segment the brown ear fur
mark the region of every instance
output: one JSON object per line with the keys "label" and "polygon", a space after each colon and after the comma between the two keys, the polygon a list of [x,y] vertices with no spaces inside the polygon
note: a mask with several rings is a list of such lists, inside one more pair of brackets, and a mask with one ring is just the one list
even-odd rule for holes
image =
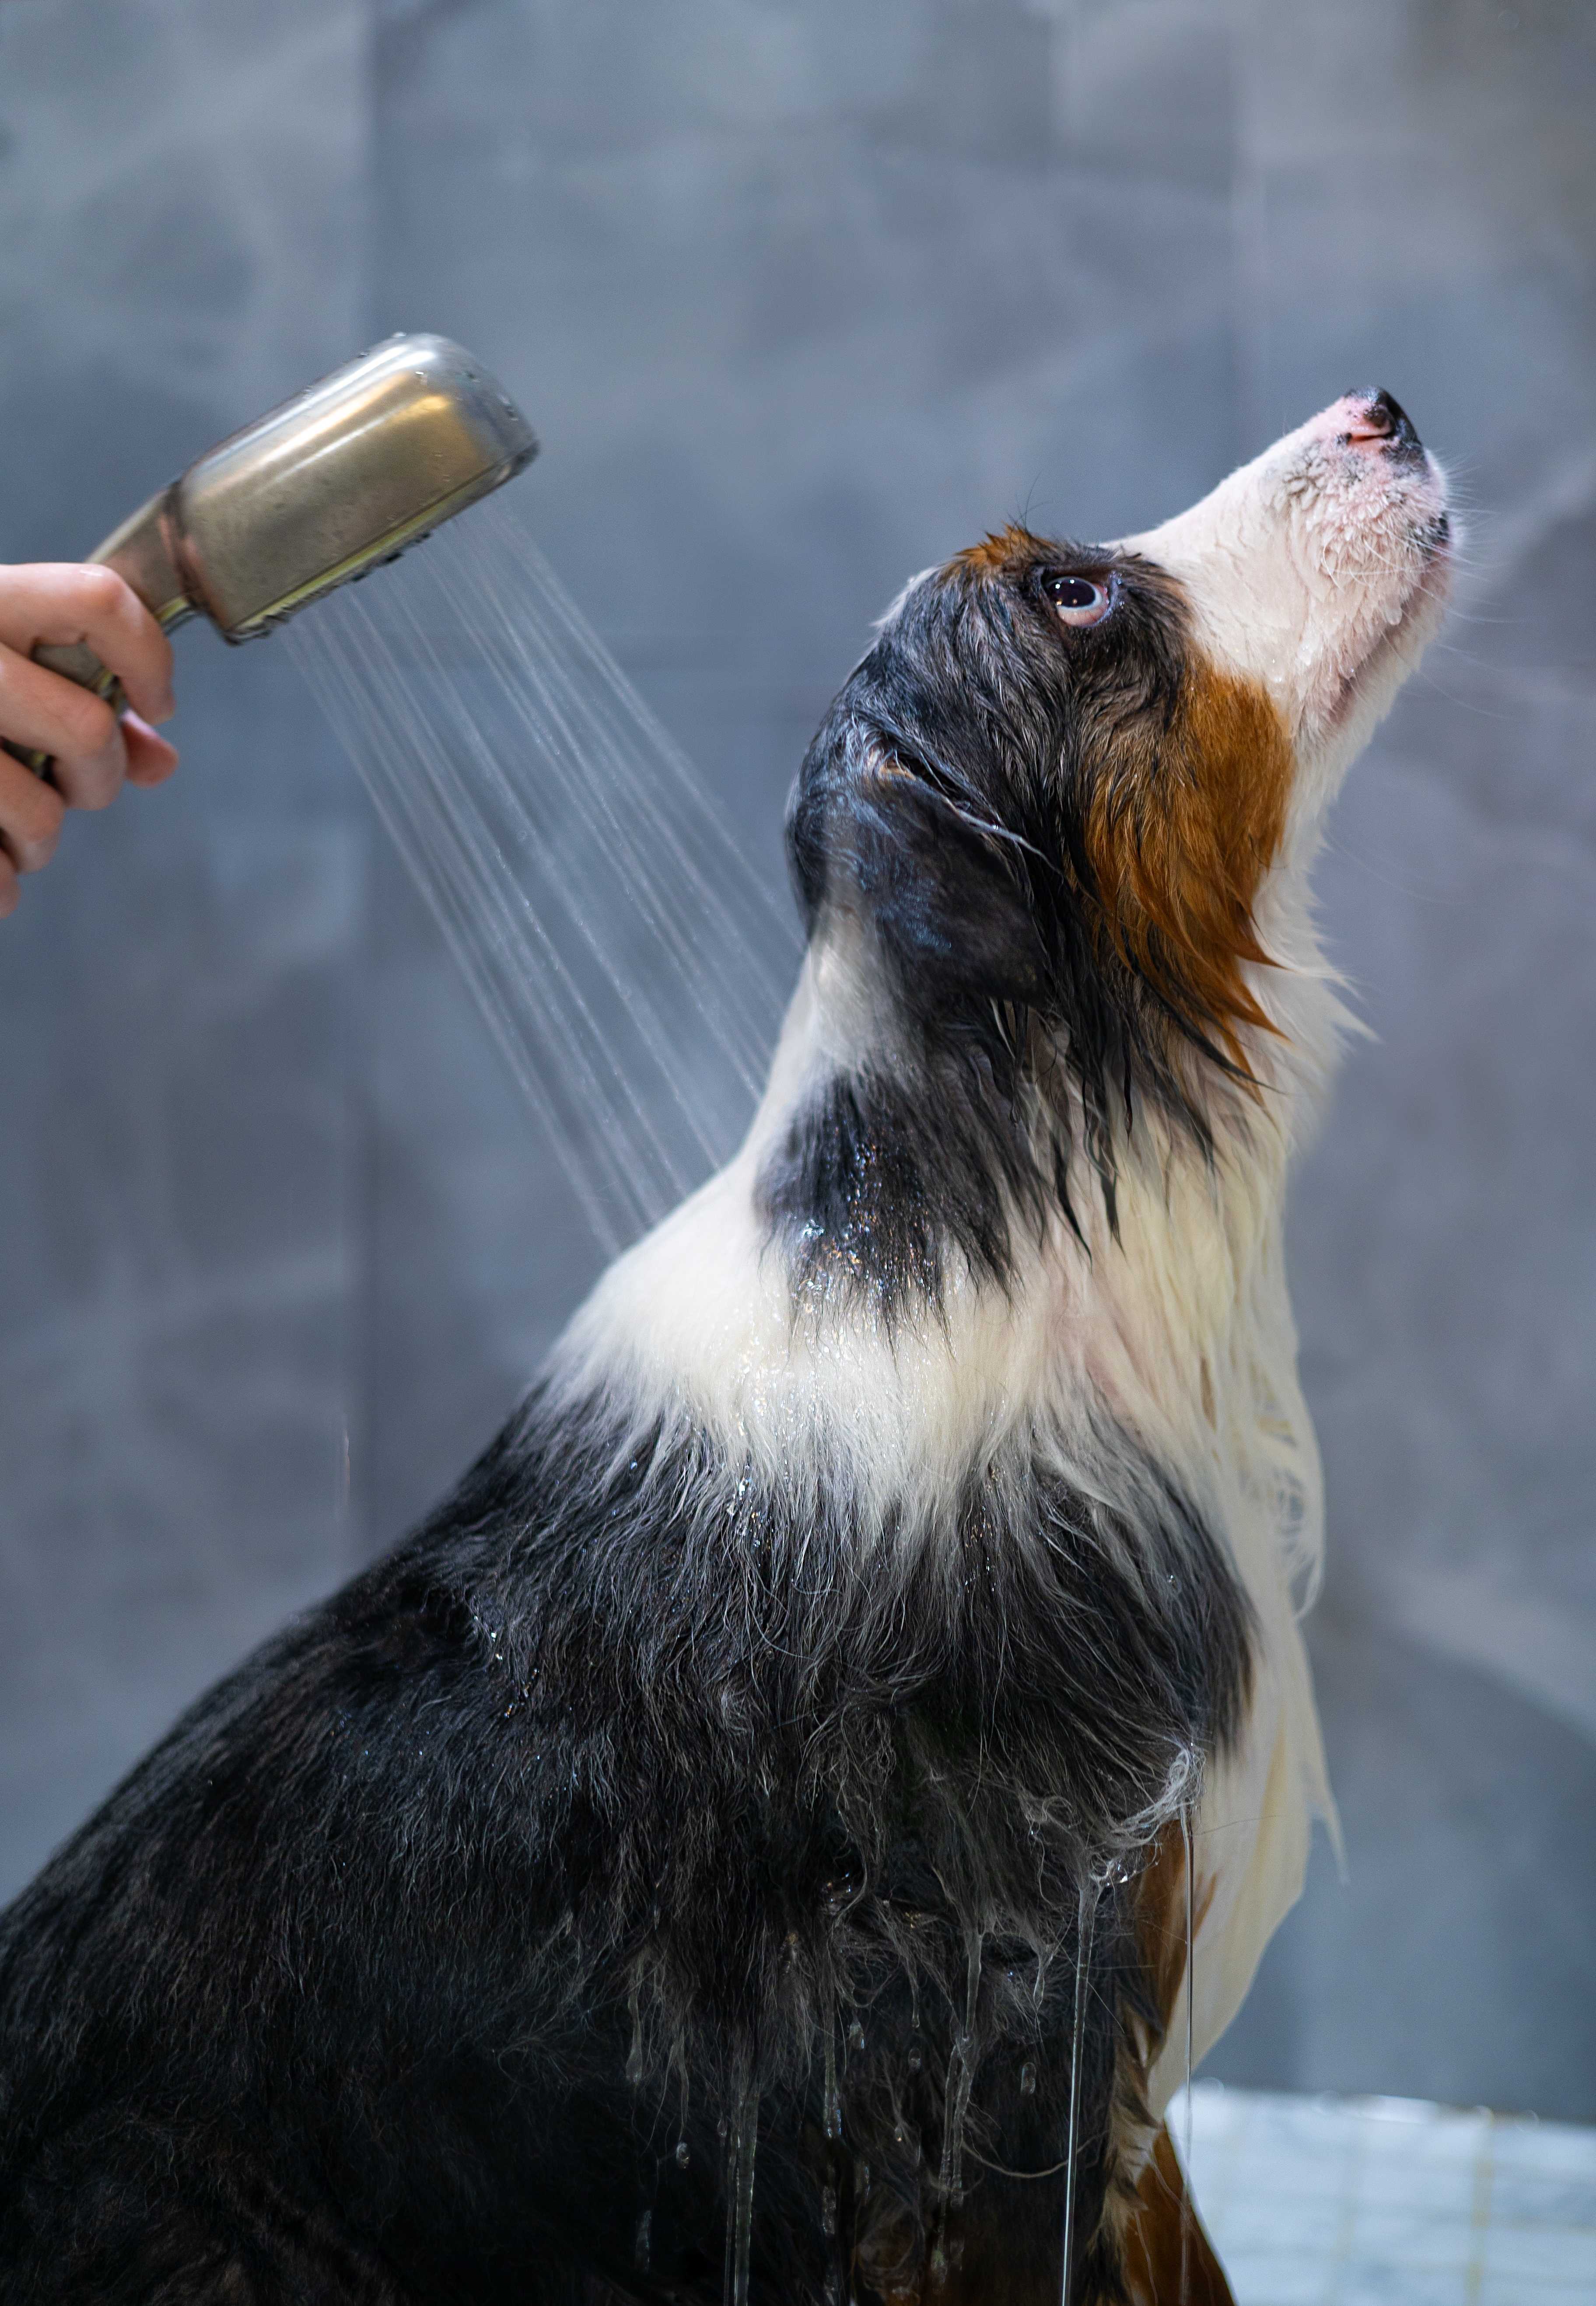
{"label": "brown ear fur", "polygon": [[1229,1063],[1250,1079],[1238,1029],[1274,1029],[1243,978],[1244,965],[1267,965],[1253,921],[1253,901],[1283,839],[1293,765],[1291,742],[1277,709],[1264,690],[1198,660],[1191,666],[1166,732],[1133,722],[1116,730],[1097,770],[1085,839],[1106,935],[1122,959],[1147,980],[1188,1026],[1215,1036]]}

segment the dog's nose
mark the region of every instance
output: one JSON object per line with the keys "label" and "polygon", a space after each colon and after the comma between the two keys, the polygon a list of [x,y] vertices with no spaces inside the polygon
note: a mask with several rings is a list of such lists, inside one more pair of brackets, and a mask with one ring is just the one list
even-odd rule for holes
{"label": "dog's nose", "polygon": [[1352,416],[1344,435],[1349,442],[1381,442],[1393,462],[1413,463],[1422,461],[1425,453],[1420,437],[1406,413],[1388,391],[1382,389],[1348,392],[1342,397]]}

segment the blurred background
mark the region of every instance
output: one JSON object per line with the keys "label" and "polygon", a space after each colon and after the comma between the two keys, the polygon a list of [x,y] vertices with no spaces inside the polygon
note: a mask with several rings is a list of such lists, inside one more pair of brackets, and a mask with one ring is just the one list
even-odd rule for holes
{"label": "blurred background", "polygon": [[[546,442],[533,476],[542,543],[569,587],[772,871],[784,792],[811,729],[902,577],[1010,516],[1087,537],[1151,524],[1350,385],[1388,386],[1457,479],[1473,550],[1458,615],[1348,786],[1319,877],[1328,940],[1378,1038],[1356,1046],[1295,1198],[1291,1240],[1307,1383],[1327,1458],[1331,1569],[1310,1631],[1349,1859],[1344,1884],[1326,1852],[1210,2071],[1244,2082],[1398,2093],[1596,2119],[1596,12],[1576,0],[8,0],[0,10],[0,559],[76,556],[214,439],[397,327],[457,335],[504,378]],[[200,628],[179,641],[180,778],[69,830],[0,939],[0,1891],[13,1890],[184,1702],[273,1625],[398,1536],[495,1428],[596,1268],[596,1252],[426,914],[280,645],[231,652]]]}

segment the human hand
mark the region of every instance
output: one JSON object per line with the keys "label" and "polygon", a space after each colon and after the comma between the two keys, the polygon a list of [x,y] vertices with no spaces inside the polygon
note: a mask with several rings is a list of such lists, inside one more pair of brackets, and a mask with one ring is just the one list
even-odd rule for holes
{"label": "human hand", "polygon": [[[157,621],[121,576],[101,565],[45,563],[0,567],[0,738],[53,755],[48,782],[0,749],[0,918],[15,909],[20,875],[40,869],[54,853],[66,808],[103,809],[126,781],[146,787],[162,782],[177,765],[177,751],[149,725],[172,714],[172,648]],[[30,660],[35,645],[84,642],[122,682],[132,707],[119,719],[107,701]]]}

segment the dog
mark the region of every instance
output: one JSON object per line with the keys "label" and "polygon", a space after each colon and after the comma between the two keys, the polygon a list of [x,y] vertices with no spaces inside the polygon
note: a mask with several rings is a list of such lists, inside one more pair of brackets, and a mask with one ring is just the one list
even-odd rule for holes
{"label": "dog", "polygon": [[1334,790],[1438,624],[1452,553],[1444,476],[1386,393],[1350,393],[1164,526],[1113,547],[1046,542],[1013,525],[908,585],[832,706],[798,773],[787,828],[807,951],[761,1106],[738,1157],[604,1275],[510,1424],[415,1535],[269,1644],[192,1710],[0,1919],[0,2288],[7,2299],[223,2306],[462,2306],[471,2301],[1143,2302],[1228,2298],[1163,2122],[1171,2095],[1239,2006],[1267,1938],[1300,1891],[1312,1817],[1329,1799],[1299,1619],[1321,1548],[1320,1473],[1298,1380],[1280,1232],[1284,1179],[1332,1064],[1344,1016],[1312,930],[1306,876]]}

